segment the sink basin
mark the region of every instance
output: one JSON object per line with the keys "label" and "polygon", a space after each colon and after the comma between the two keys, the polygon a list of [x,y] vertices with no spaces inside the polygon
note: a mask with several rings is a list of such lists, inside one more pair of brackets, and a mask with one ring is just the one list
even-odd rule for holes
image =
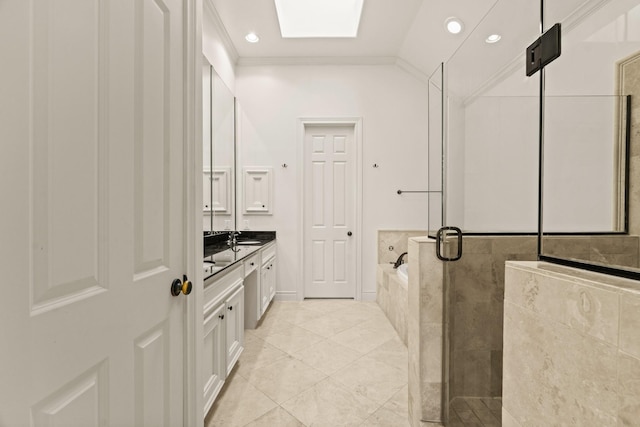
{"label": "sink basin", "polygon": [[247,240],[245,241],[241,241],[237,242],[237,245],[252,245],[261,244],[261,242],[260,241],[252,240]]}

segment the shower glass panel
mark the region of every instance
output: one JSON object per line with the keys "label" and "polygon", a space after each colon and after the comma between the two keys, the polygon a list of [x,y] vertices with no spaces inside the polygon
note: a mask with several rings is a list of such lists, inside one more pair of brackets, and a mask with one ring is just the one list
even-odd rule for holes
{"label": "shower glass panel", "polygon": [[640,120],[637,101],[640,90],[640,8],[637,1],[617,0],[571,1],[558,2],[544,1],[544,30],[558,22],[562,23],[562,55],[544,69],[543,128],[543,194],[541,203],[542,227],[541,256],[545,259],[583,263],[595,267],[610,267],[639,272],[639,265],[640,201],[629,197],[640,184],[640,171],[630,156],[638,152],[640,142],[628,128]]}
{"label": "shower glass panel", "polygon": [[[463,44],[444,65],[444,103],[445,139],[443,180],[444,184],[444,225],[458,226],[467,234],[535,233],[537,229],[538,179],[539,81],[539,76],[526,78],[524,48],[539,36],[540,4],[527,0],[500,0],[495,3],[476,27],[471,30]],[[490,35],[499,35],[499,41],[491,43]]]}
{"label": "shower glass panel", "polygon": [[433,72],[429,79],[429,90],[428,94],[429,106],[428,113],[429,111],[428,123],[429,127],[428,148],[428,223],[428,229],[431,235],[443,226],[443,182],[442,178],[443,172],[443,116],[442,112],[443,100],[443,64],[440,64],[437,69]]}

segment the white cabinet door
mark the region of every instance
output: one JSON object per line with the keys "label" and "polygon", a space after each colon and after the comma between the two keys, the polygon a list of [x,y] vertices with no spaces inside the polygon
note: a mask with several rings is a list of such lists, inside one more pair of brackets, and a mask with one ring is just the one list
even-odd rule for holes
{"label": "white cabinet door", "polygon": [[204,390],[204,416],[208,412],[220,390],[226,377],[226,353],[224,321],[227,309],[225,304],[221,304],[208,315],[206,316],[204,324],[203,368]]}
{"label": "white cabinet door", "polygon": [[276,259],[275,257],[270,261],[269,268],[269,301],[273,300],[274,297],[276,292]]}
{"label": "white cabinet door", "polygon": [[10,426],[182,426],[185,419],[183,407],[185,357],[184,322],[188,296],[171,297],[171,281],[185,274],[185,217],[196,218],[196,204],[184,204],[187,174],[183,155],[193,151],[185,137],[186,98],[195,91],[185,73],[185,47],[193,50],[193,42],[186,42],[183,12],[194,8],[191,0],[88,1],[8,0],[0,2],[0,50],[3,62],[0,83],[0,198],[3,202],[1,226],[0,267],[7,292],[0,301],[0,424]]}
{"label": "white cabinet door", "polygon": [[276,285],[275,280],[275,257],[272,257],[263,262],[261,270],[261,290],[262,312],[263,314],[265,312],[269,304],[275,295],[275,289]]}
{"label": "white cabinet door", "polygon": [[269,271],[268,264],[263,264],[260,271],[260,290],[261,312],[261,316],[264,314],[270,302],[269,297]]}
{"label": "white cabinet door", "polygon": [[244,287],[240,286],[232,295],[227,298],[226,303],[226,313],[225,317],[226,329],[226,373],[230,373],[243,350],[244,338]]}
{"label": "white cabinet door", "polygon": [[244,194],[244,209],[243,213],[246,215],[255,214],[272,214],[272,202],[273,198],[272,191],[273,184],[272,179],[272,168],[244,168],[244,186],[243,190]]}

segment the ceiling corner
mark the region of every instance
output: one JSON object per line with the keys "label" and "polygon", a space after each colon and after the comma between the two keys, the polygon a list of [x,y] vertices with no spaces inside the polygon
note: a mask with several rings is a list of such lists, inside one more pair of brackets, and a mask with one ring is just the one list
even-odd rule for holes
{"label": "ceiling corner", "polygon": [[238,51],[233,42],[217,10],[213,4],[212,0],[203,0],[205,16],[209,16],[220,34],[223,43],[228,53],[233,64],[236,65],[240,57]]}

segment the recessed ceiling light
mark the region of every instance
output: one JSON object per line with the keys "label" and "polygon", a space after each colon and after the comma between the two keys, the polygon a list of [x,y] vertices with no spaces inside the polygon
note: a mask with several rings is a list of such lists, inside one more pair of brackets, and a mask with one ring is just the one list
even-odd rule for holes
{"label": "recessed ceiling light", "polygon": [[492,44],[498,42],[499,40],[500,42],[501,36],[497,34],[492,34],[487,37],[485,41],[487,43]]}
{"label": "recessed ceiling light", "polygon": [[248,33],[245,37],[246,40],[251,43],[256,43],[260,40],[258,36],[255,33],[251,32],[252,33]]}
{"label": "recessed ceiling light", "polygon": [[453,17],[449,17],[445,22],[445,26],[448,32],[449,32],[453,34],[457,34],[463,31],[464,27],[462,21],[457,18]]}
{"label": "recessed ceiling light", "polygon": [[279,21],[282,38],[357,38],[358,29],[364,0],[274,0]]}

